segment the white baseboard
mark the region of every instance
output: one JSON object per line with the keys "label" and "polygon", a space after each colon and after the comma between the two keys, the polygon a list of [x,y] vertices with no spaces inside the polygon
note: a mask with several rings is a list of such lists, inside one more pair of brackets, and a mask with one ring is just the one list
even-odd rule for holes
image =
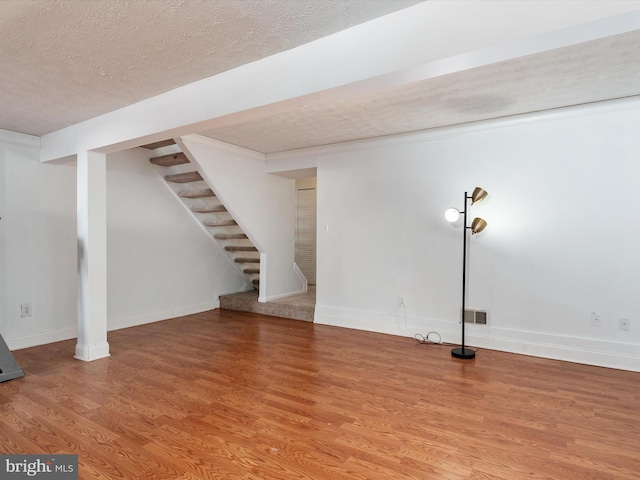
{"label": "white baseboard", "polygon": [[[142,315],[108,320],[107,330],[112,331],[169,319],[182,316],[189,315],[219,308],[219,301],[217,297],[216,299],[198,304]],[[42,332],[10,338],[4,338],[10,350],[16,350],[77,338],[77,326],[72,327],[68,327],[53,331]],[[92,352],[85,352],[85,354],[92,358],[95,356]]]}
{"label": "white baseboard", "polygon": [[98,345],[83,345],[77,344],[75,348],[75,353],[74,358],[87,362],[105,358],[110,356],[109,349],[109,344],[106,342]]}
{"label": "white baseboard", "polygon": [[[466,325],[466,344],[470,346],[545,358],[554,359],[603,367],[640,372],[640,356],[638,346],[634,344],[510,329],[498,328],[486,325]],[[437,332],[444,343],[459,343],[461,339],[460,323],[433,319],[415,318],[406,318],[402,315],[393,315],[325,307],[316,305],[314,323],[388,334],[411,337],[418,333],[424,336],[431,331]]]}
{"label": "white baseboard", "polygon": [[306,290],[297,290],[299,291],[295,291],[269,296],[263,296],[265,297],[260,296],[258,299],[259,302],[263,303],[271,301],[289,297],[303,294],[307,293]]}
{"label": "white baseboard", "polygon": [[77,327],[73,326],[53,331],[42,332],[10,338],[4,338],[10,350],[16,350],[67,340],[77,338]]}
{"label": "white baseboard", "polygon": [[108,320],[107,330],[112,331],[152,323],[169,319],[203,312],[219,308],[219,301],[217,297],[215,300],[198,304],[187,306],[136,316]]}

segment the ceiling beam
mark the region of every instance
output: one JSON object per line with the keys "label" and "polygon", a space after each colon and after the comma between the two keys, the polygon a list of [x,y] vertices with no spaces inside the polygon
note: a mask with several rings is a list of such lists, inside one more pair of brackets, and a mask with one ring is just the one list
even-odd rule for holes
{"label": "ceiling beam", "polygon": [[431,0],[399,11],[304,45],[181,87],[41,137],[41,162],[56,161],[74,156],[77,152],[94,150],[106,153],[233,124],[295,109],[311,103],[340,100],[377,92],[384,89],[617,34],[635,30],[640,23],[640,1],[618,1],[600,2],[460,1],[456,2]]}

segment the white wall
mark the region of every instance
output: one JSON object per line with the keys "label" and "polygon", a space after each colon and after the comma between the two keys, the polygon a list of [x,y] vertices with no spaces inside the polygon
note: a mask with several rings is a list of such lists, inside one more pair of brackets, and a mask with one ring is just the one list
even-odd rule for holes
{"label": "white wall", "polygon": [[304,292],[304,278],[294,270],[295,205],[295,179],[266,174],[266,166],[263,155],[197,135],[182,137],[183,151],[200,166],[201,174],[261,254],[260,301],[267,301]]}
{"label": "white wall", "polygon": [[[489,325],[468,327],[467,341],[470,345],[640,371],[640,255],[637,245],[640,238],[639,208],[640,152],[640,103],[624,102],[519,120],[487,123],[483,125],[361,143],[332,153],[308,152],[318,156],[318,272],[316,322],[403,335],[438,331],[446,342],[460,342],[462,230],[445,222],[443,212],[450,206],[462,208],[464,191],[481,185],[491,196],[471,209],[471,216],[483,216],[488,222],[487,230],[470,241],[467,308],[489,309]],[[618,317],[631,317],[631,331],[618,330]],[[604,321],[601,327],[590,326],[591,312],[599,313]],[[400,294],[405,298],[406,311],[397,305]]]}
{"label": "white wall", "polygon": [[[10,348],[15,349],[75,337],[77,329],[76,291],[77,287],[76,213],[76,169],[72,166],[42,165],[39,160],[39,142],[38,138],[1,131],[0,136],[0,175],[1,184],[0,201],[0,251],[1,269],[0,294],[1,306],[0,330]],[[20,314],[21,303],[32,303],[32,316],[22,318]]]}
{"label": "white wall", "polygon": [[[108,232],[108,326],[111,330],[218,307],[218,295],[242,289],[246,281],[220,248],[198,227],[147,162],[148,152],[140,150],[110,154],[107,160]],[[0,130],[0,330],[11,350],[77,337],[77,270],[76,169],[74,164],[64,165],[42,164],[39,160],[39,139]],[[21,303],[32,303],[33,316],[20,318]]]}
{"label": "white wall", "polygon": [[217,308],[219,295],[242,290],[246,283],[244,277],[216,243],[197,224],[148,162],[150,152],[141,148],[107,155],[108,320],[108,330],[115,329]]}

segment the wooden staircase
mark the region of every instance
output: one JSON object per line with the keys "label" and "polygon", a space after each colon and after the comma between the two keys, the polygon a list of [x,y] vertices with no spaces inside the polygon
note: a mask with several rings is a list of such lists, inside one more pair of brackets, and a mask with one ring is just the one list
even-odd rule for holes
{"label": "wooden staircase", "polygon": [[[218,242],[255,288],[259,285],[260,267],[260,257],[258,249],[254,246],[240,227],[203,178],[195,165],[194,166],[182,151],[150,158],[150,162],[174,192],[179,200],[186,206],[193,216],[207,231],[214,241]],[[178,148],[175,142],[163,142],[162,147],[173,145]],[[143,147],[152,149],[159,148],[154,144]]]}

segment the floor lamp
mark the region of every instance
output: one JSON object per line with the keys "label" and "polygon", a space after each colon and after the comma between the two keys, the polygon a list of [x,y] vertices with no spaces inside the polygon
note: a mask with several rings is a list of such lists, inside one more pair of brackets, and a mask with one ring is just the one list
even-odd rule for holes
{"label": "floor lamp", "polygon": [[471,230],[473,234],[479,233],[487,227],[487,222],[483,219],[478,217],[473,220],[470,228],[467,223],[467,208],[468,200],[471,199],[471,205],[482,200],[487,196],[487,192],[480,187],[476,187],[470,197],[466,191],[464,197],[464,210],[461,212],[455,208],[450,208],[445,212],[445,216],[448,221],[453,223],[457,221],[462,213],[463,217],[463,259],[462,282],[462,310],[461,314],[462,336],[461,347],[452,348],[451,356],[462,359],[471,359],[475,358],[475,351],[465,347],[465,299],[466,277],[467,230]]}

